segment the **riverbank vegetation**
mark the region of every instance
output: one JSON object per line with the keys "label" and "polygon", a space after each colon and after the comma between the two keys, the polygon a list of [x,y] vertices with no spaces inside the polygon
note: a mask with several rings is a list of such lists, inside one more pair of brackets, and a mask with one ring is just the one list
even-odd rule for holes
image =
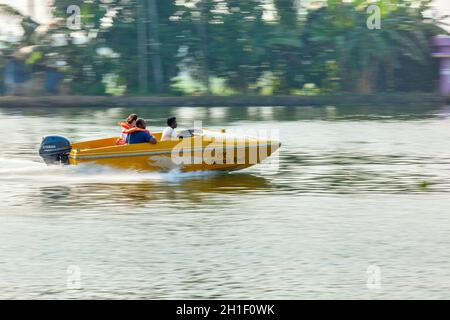
{"label": "riverbank vegetation", "polygon": [[[372,1],[356,0],[352,2],[337,0],[309,1],[283,0],[200,0],[196,1],[178,0],[127,0],[93,1],[57,0],[52,7],[54,21],[46,27],[5,6],[0,8],[2,12],[20,19],[24,31],[22,37],[13,41],[3,41],[0,49],[4,58],[0,65],[0,70],[10,58],[21,61],[29,74],[52,71],[54,81],[62,80],[57,91],[67,94],[92,95],[222,95],[300,95],[304,96],[333,95],[347,92],[360,94],[406,92],[434,92],[437,86],[438,74],[437,62],[431,56],[431,37],[446,33],[441,27],[443,17],[430,13],[430,0],[411,1],[401,0],[376,2],[380,17],[380,29],[370,29],[367,22],[377,11],[367,12]],[[76,8],[80,9],[80,18],[78,22]]]}

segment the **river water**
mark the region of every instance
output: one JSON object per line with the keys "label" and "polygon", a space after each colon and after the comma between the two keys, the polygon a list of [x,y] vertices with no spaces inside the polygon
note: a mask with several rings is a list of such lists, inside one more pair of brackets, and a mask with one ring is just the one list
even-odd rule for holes
{"label": "river water", "polygon": [[[0,122],[4,138],[0,148],[0,298],[129,299],[207,298],[290,299],[340,299],[450,298],[450,107],[431,108],[335,108],[276,107],[220,108],[180,108],[46,109],[0,110]],[[37,153],[41,137],[47,134],[63,135],[74,141],[115,135],[119,130],[115,123],[126,117],[132,111],[148,119],[150,130],[162,129],[166,116],[177,115],[179,127],[191,127],[195,120],[202,120],[205,128],[276,130],[283,145],[272,161],[243,171],[229,174],[178,173],[140,173],[90,166],[61,168],[44,166]]]}

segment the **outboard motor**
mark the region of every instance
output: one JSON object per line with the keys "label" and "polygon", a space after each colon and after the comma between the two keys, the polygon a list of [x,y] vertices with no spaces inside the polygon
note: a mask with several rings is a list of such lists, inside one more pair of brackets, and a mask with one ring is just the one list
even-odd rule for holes
{"label": "outboard motor", "polygon": [[69,164],[69,156],[71,149],[71,144],[69,140],[61,136],[48,136],[43,138],[39,151],[39,154],[43,159],[47,165],[58,164]]}

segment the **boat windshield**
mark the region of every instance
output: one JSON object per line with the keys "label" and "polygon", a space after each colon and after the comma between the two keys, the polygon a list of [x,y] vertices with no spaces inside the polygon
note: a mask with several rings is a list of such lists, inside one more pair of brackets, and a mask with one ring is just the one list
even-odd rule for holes
{"label": "boat windshield", "polygon": [[178,133],[178,136],[183,138],[187,138],[195,136],[200,136],[204,135],[203,129],[186,129],[188,130],[184,130]]}

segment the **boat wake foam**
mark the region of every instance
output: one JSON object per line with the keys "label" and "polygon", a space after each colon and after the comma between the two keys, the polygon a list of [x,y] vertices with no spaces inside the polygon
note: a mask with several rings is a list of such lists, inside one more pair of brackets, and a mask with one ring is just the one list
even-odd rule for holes
{"label": "boat wake foam", "polygon": [[31,184],[44,185],[57,183],[72,184],[99,183],[128,183],[148,181],[175,182],[185,179],[200,178],[217,175],[217,173],[209,171],[181,172],[177,168],[167,172],[141,172],[130,170],[122,170],[98,165],[86,164],[75,166],[47,166],[42,163],[29,160],[9,159],[4,159],[0,158],[0,181],[12,184]]}

